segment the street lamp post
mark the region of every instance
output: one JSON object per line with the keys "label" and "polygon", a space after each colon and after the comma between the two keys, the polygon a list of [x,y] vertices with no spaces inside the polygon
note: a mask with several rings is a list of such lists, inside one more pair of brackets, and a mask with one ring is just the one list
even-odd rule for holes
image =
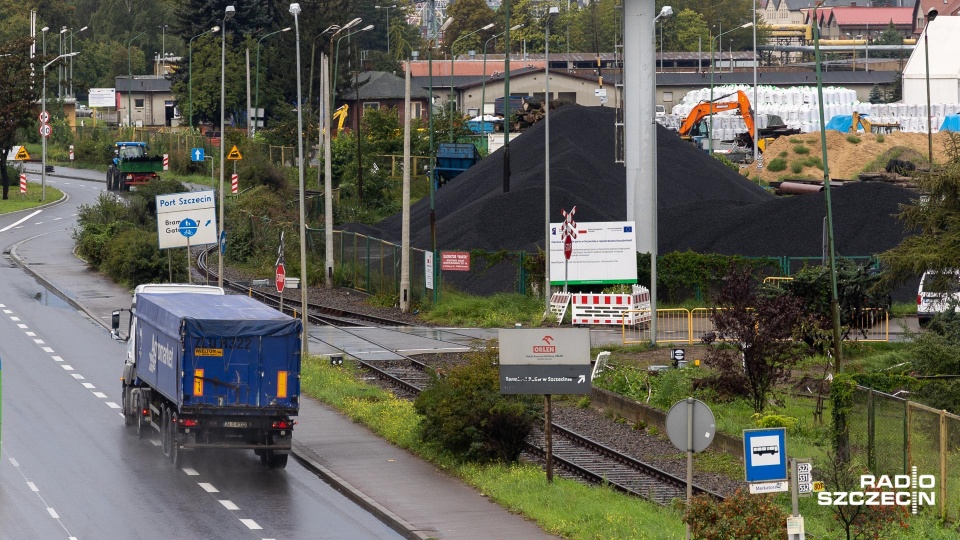
{"label": "street lamp post", "polygon": [[316,41],[325,34],[331,31],[337,32],[342,28],[338,25],[332,24],[311,40],[311,60],[310,75],[308,81],[308,98],[307,103],[312,106],[312,95],[314,76],[314,65],[316,45]]}
{"label": "street lamp post", "polygon": [[132,127],[132,90],[133,86],[132,81],[132,65],[131,61],[132,49],[132,42],[146,33],[146,31],[144,31],[129,40],[128,47],[128,75],[127,84],[128,106],[127,110],[128,114],[128,127]]}
{"label": "street lamp post", "polygon": [[[430,215],[429,219],[431,234],[431,251],[433,258],[433,267],[429,269],[434,284],[433,295],[433,302],[436,303],[438,299],[438,287],[436,281],[437,255],[436,232],[435,199],[435,180],[434,175],[435,163],[434,140],[434,130],[432,52],[436,44],[436,40],[440,34],[446,31],[453,21],[453,17],[448,17],[437,31],[435,27],[435,11],[431,0],[431,33],[427,43],[428,49],[428,69],[429,91],[428,114],[428,152],[430,163],[428,180],[430,188]],[[509,6],[509,0],[506,5]]]}
{"label": "street lamp post", "polygon": [[[66,26],[62,26],[61,30],[59,33],[59,47],[58,54],[62,56],[65,52],[65,34],[70,31]],[[63,81],[67,75],[64,72],[64,66],[60,65],[58,68],[58,99],[62,98],[63,90]]]}
{"label": "street lamp post", "polygon": [[758,85],[757,78],[758,67],[757,46],[757,34],[756,15],[757,7],[755,0],[751,0],[752,5],[753,27],[753,99],[751,103],[751,115],[754,119],[754,127],[752,135],[754,160],[755,164],[759,158],[759,145],[758,136],[759,122],[757,121],[758,101],[758,93],[757,89]]}
{"label": "street lamp post", "polygon": [[208,33],[215,33],[220,30],[220,26],[214,26],[214,27],[195,36],[191,37],[188,43],[188,83],[189,105],[189,124],[192,130],[193,124],[192,92],[192,41],[198,37],[202,36]]}
{"label": "street lamp post", "polygon": [[395,8],[398,6],[395,4],[387,6],[374,5],[375,9],[385,9],[386,15],[387,27],[386,25],[387,41],[387,55],[389,58],[390,52],[390,24],[389,11],[391,8]]}
{"label": "street lamp post", "polygon": [[336,44],[336,49],[334,63],[333,92],[335,101],[336,91],[336,87],[339,52],[339,44],[342,39],[347,38],[358,33],[368,31],[373,29],[374,25],[370,24],[365,27],[350,33],[344,35],[337,39]]}
{"label": "street lamp post", "polygon": [[259,80],[260,72],[259,65],[261,42],[268,37],[269,37],[278,33],[285,32],[291,30],[291,27],[287,27],[280,30],[269,33],[260,38],[257,43],[256,74],[254,110],[254,120],[252,126],[252,132],[255,134],[259,118],[259,109],[258,105],[259,101]]}
{"label": "street lamp post", "polygon": [[[49,114],[46,108],[46,71],[48,67],[62,58],[76,56],[77,52],[72,52],[68,54],[61,54],[43,66],[43,79],[42,100],[41,104],[43,117],[48,117]],[[42,182],[41,201],[45,200],[46,159],[47,135],[42,133],[41,135],[42,143],[42,164],[41,168],[42,172]]]}
{"label": "street lamp post", "polygon": [[168,26],[167,24],[158,25],[161,30],[162,34],[162,43],[161,56],[161,60],[165,62],[165,30]]}
{"label": "street lamp post", "polygon": [[752,27],[754,23],[750,22],[733,29],[726,32],[722,32],[716,36],[712,36],[710,44],[711,45],[710,58],[710,104],[709,119],[708,150],[711,156],[713,153],[713,143],[712,145],[714,131],[713,124],[714,84],[714,74],[716,61],[714,57],[714,40],[719,41],[722,36],[728,34],[737,30]]}
{"label": "street lamp post", "polygon": [[494,27],[495,23],[489,23],[483,27],[463,35],[458,38],[452,43],[450,48],[451,60],[450,91],[451,110],[450,111],[450,125],[449,142],[453,143],[454,119],[454,115],[456,108],[456,94],[454,90],[454,73],[455,57],[454,46],[461,40],[482,31],[488,30]]}
{"label": "street lamp post", "polygon": [[923,34],[924,38],[925,65],[926,77],[926,88],[927,114],[928,120],[927,127],[928,149],[928,159],[930,172],[932,173],[933,164],[932,149],[932,122],[931,101],[930,78],[929,55],[928,35],[929,31],[929,25],[938,15],[938,10],[935,8],[930,8],[927,13]]}
{"label": "street lamp post", "polygon": [[[69,70],[69,96],[73,96],[73,59],[71,55],[70,59]],[[74,33],[78,34],[86,30],[89,27],[85,26],[75,32],[72,30],[70,30],[69,37],[69,41],[70,53],[74,52],[73,49],[73,37]]]}
{"label": "street lamp post", "polygon": [[[545,237],[544,251],[545,255],[544,295],[545,299],[545,316],[550,313],[551,288],[550,283],[550,167],[550,146],[549,101],[550,97],[549,82],[549,36],[550,22],[559,12],[559,7],[550,7],[544,23],[545,37],[545,97],[544,101],[545,143]],[[481,114],[481,126],[483,126],[483,119]]]}
{"label": "street lamp post", "polygon": [[[222,41],[221,70],[221,97],[220,142],[219,146],[220,150],[219,207],[219,229],[221,237],[224,235],[224,186],[225,164],[225,57],[225,46],[226,22],[235,15],[236,10],[234,5],[228,5],[225,9],[221,27],[222,31],[221,35]],[[222,246],[218,251],[218,286],[223,287],[223,260],[224,256]]]}
{"label": "street lamp post", "polygon": [[303,124],[300,58],[300,47],[298,17],[301,8],[298,3],[291,3],[289,10],[294,17],[296,42],[296,48],[298,121],[299,203],[300,231],[300,262],[301,316],[303,332],[302,349],[301,357],[305,357],[309,350],[308,342],[307,295],[306,246],[305,200],[305,190],[304,175],[305,161],[303,151]]}
{"label": "street lamp post", "polygon": [[[653,172],[649,196],[652,202],[649,207],[653,215],[649,220],[651,244],[650,249],[651,284],[650,291],[651,319],[650,327],[651,333],[651,343],[656,346],[657,340],[657,269],[658,247],[657,213],[658,209],[657,200],[658,175],[657,146],[657,133],[658,127],[656,119],[656,103],[657,99],[656,76],[654,73],[654,80],[652,86],[653,93],[650,111],[654,114],[651,119],[652,137],[652,148],[648,153],[651,164],[650,168]],[[670,17],[673,13],[672,6],[662,6],[660,13],[652,20],[654,40],[656,35],[655,29],[658,20]],[[692,470],[692,464],[688,462],[688,475]],[[688,478],[688,489],[692,483],[692,479]],[[652,47],[654,54],[656,53],[656,47]],[[688,491],[688,503],[691,493]]]}
{"label": "street lamp post", "polygon": [[[503,35],[506,32],[502,32],[495,35],[485,41],[483,52],[483,79],[482,86],[481,109],[480,113],[481,117],[485,114],[483,109],[485,104],[485,83],[487,78],[486,67],[487,46],[491,40],[495,39]],[[523,27],[523,22],[510,28],[511,31],[516,31]]]}

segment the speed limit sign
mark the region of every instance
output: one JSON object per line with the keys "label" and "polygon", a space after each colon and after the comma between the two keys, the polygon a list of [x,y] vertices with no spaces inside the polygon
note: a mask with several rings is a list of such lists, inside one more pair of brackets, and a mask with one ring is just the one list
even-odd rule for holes
{"label": "speed limit sign", "polygon": [[52,131],[51,125],[45,123],[40,126],[39,131],[40,135],[46,138],[47,138],[51,135]]}
{"label": "speed limit sign", "polygon": [[44,110],[39,114],[39,118],[40,122],[45,124],[49,122],[50,118],[49,112],[45,110]]}

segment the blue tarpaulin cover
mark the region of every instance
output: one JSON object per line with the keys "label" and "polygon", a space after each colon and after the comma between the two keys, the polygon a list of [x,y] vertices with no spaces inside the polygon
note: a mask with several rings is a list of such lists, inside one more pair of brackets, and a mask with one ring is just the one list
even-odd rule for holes
{"label": "blue tarpaulin cover", "polygon": [[949,131],[960,132],[960,115],[955,114],[945,116],[942,124],[940,127],[940,131]]}
{"label": "blue tarpaulin cover", "polygon": [[826,126],[826,129],[830,130],[834,130],[842,132],[849,132],[852,125],[852,115],[837,115],[832,117]]}

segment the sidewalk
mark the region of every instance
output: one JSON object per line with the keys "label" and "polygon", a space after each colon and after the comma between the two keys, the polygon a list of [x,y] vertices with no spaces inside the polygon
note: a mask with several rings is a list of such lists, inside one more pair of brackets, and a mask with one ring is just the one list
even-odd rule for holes
{"label": "sidewalk", "polygon": [[[294,441],[294,454],[301,462],[360,506],[368,510],[407,538],[473,539],[508,538],[539,539],[556,538],[547,534],[534,523],[509,512],[456,479],[442,473],[432,465],[385,441],[365,428],[343,417],[336,411],[309,398],[302,400]],[[35,237],[16,244],[10,250],[11,257],[30,274],[65,301],[109,329],[112,310],[129,307],[133,293],[92,271],[72,255],[74,241],[63,231],[48,237]]]}

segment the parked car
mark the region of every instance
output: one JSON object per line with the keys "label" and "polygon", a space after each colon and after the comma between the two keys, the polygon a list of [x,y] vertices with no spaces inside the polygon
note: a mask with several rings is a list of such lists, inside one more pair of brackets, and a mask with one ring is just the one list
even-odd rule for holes
{"label": "parked car", "polygon": [[931,271],[925,272],[921,278],[917,298],[917,308],[918,320],[921,326],[926,324],[935,316],[950,309],[960,312],[960,270],[943,272]]}

